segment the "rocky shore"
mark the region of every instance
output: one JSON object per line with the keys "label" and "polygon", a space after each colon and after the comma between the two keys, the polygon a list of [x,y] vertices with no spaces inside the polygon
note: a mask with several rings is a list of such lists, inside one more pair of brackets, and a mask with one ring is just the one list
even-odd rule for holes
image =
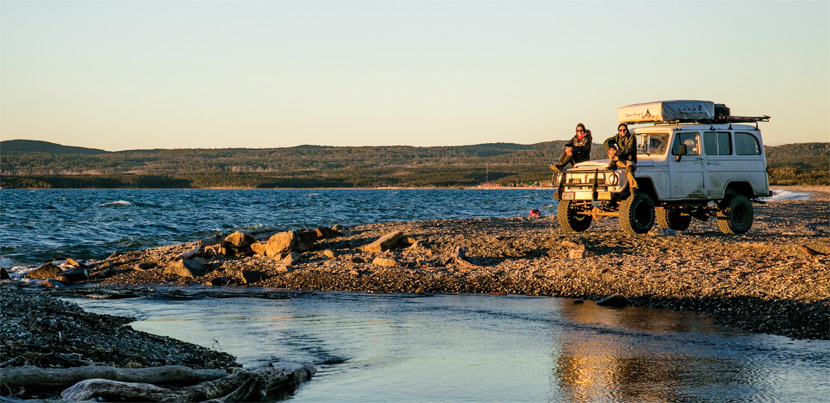
{"label": "rocky shore", "polygon": [[[145,286],[198,284],[218,290],[250,286],[298,290],[355,291],[378,293],[485,293],[559,296],[595,300],[616,294],[616,303],[695,311],[711,315],[719,322],[749,331],[812,339],[830,339],[830,187],[786,189],[813,193],[811,200],[772,201],[755,205],[755,223],[746,235],[725,235],[719,232],[713,218],[705,222],[694,220],[688,231],[679,232],[656,228],[649,234],[631,237],[620,232],[616,219],[596,221],[588,231],[576,234],[564,233],[556,222],[555,211],[545,211],[541,217],[440,220],[384,223],[344,228],[284,229],[247,233],[227,234],[193,242],[119,254],[94,262],[53,262],[27,275],[44,279],[43,285],[20,290],[15,279],[0,282],[2,302],[0,336],[0,368],[18,365],[70,366],[65,362],[96,361],[122,367],[176,364],[220,368],[234,365],[233,356],[131,330],[126,319],[85,313],[73,305],[40,294],[78,292],[106,299]],[[137,340],[133,345],[120,345],[118,340]]]}

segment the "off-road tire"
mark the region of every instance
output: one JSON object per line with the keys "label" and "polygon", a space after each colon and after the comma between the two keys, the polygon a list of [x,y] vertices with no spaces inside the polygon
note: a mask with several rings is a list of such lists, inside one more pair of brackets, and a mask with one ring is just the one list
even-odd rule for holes
{"label": "off-road tire", "polygon": [[651,198],[645,193],[636,193],[620,203],[619,214],[619,220],[622,231],[630,235],[647,233],[653,225],[655,220],[654,204]]}
{"label": "off-road tire", "polygon": [[717,223],[720,231],[726,234],[742,234],[748,231],[752,225],[754,214],[754,210],[749,200],[744,196],[740,194],[731,194],[724,199],[720,204],[720,210],[717,214]]}
{"label": "off-road tire", "polygon": [[586,230],[590,227],[593,218],[589,215],[577,214],[577,212],[581,210],[575,207],[576,202],[569,200],[560,200],[558,205],[557,214],[559,224],[564,232],[582,232]]}
{"label": "off-road tire", "polygon": [[677,210],[667,209],[663,207],[658,207],[655,209],[656,221],[658,226],[678,231],[686,231],[690,225],[692,217],[690,215],[684,214]]}

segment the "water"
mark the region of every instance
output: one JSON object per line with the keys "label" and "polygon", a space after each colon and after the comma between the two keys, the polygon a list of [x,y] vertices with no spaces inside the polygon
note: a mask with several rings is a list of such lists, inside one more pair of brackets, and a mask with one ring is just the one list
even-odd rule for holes
{"label": "water", "polygon": [[[701,315],[643,308],[605,309],[588,302],[577,305],[566,299],[510,296],[454,295],[423,296],[334,293],[290,293],[286,299],[251,298],[252,290],[242,289],[238,298],[74,300],[92,311],[137,317],[134,328],[230,352],[244,365],[253,366],[275,359],[315,364],[321,371],[291,397],[298,401],[801,401],[820,401],[830,394],[830,342],[793,340],[785,337],[746,333],[713,325]],[[526,189],[470,190],[26,190],[0,189],[0,267],[29,266],[50,258],[100,259],[115,251],[128,251],[188,241],[241,229],[309,227],[448,218],[527,216],[529,209],[541,209],[545,215],[556,213],[550,190]],[[779,198],[800,198],[801,193],[778,194]]]}
{"label": "water", "polygon": [[124,252],[183,242],[194,241],[213,234],[267,228],[297,229],[303,227],[313,228],[337,224],[354,225],[382,222],[453,218],[526,216],[531,208],[553,213],[552,190],[528,189],[361,189],[182,190],[125,190],[117,189],[73,190],[36,190],[2,189],[0,193],[0,239],[4,240],[0,250],[0,267],[24,264],[30,265],[52,258],[101,259],[116,251]]}
{"label": "water", "polygon": [[291,399],[300,402],[327,401],[489,401],[602,401],[821,401],[830,391],[830,342],[794,340],[778,336],[751,334],[713,325],[707,318],[696,314],[641,308],[609,309],[561,298],[478,295],[446,295],[426,296],[341,293],[294,293],[287,299],[231,298],[96,300],[74,300],[90,311],[139,317],[132,327],[230,352],[245,366],[255,366],[274,359],[315,364],[319,372],[295,392]]}

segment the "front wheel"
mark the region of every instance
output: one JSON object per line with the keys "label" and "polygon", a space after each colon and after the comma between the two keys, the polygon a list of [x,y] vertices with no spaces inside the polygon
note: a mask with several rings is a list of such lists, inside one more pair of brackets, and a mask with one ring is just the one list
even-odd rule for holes
{"label": "front wheel", "polygon": [[690,225],[692,216],[687,214],[683,214],[678,210],[668,209],[664,207],[657,207],[655,210],[657,223],[660,227],[667,228],[678,231],[686,231]]}
{"label": "front wheel", "polygon": [[587,211],[585,208],[585,202],[578,203],[570,200],[561,200],[558,205],[557,214],[559,225],[566,232],[582,232],[586,230],[590,227],[592,220],[592,215],[577,214],[582,211]]}
{"label": "front wheel", "polygon": [[642,234],[648,232],[654,224],[655,219],[654,204],[650,197],[644,193],[636,193],[620,203],[619,218],[621,228],[625,233],[632,234]]}
{"label": "front wheel", "polygon": [[724,199],[720,205],[720,210],[717,214],[717,223],[720,230],[725,234],[741,234],[746,232],[751,228],[754,215],[754,210],[749,200],[744,196],[740,194],[733,194]]}

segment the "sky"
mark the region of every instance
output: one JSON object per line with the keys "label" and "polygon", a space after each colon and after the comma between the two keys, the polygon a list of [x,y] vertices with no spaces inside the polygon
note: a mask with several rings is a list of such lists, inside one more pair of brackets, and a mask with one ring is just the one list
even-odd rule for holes
{"label": "sky", "polygon": [[771,121],[760,125],[767,145],[830,141],[830,1],[399,1],[74,1],[0,0],[0,140],[28,139],[109,150],[172,148],[266,148],[302,145],[361,146],[393,145],[436,146],[504,142],[525,144],[570,139],[579,121],[591,129],[596,143],[616,133],[616,107],[638,103],[678,99],[709,100],[729,106],[734,115],[771,115]]}

